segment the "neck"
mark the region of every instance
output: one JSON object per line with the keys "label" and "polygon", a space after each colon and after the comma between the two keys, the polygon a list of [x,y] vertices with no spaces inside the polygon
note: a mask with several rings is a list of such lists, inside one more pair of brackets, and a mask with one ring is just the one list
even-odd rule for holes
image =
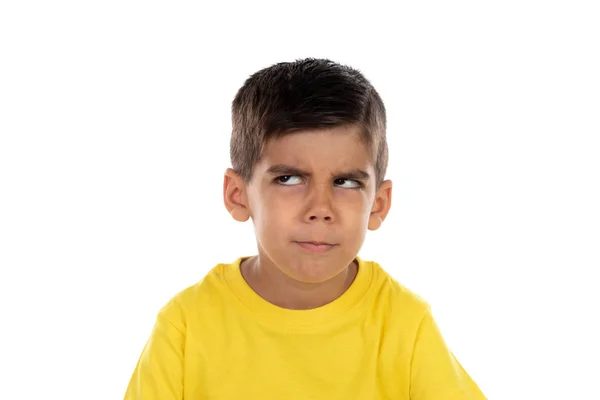
{"label": "neck", "polygon": [[350,287],[356,276],[359,267],[355,260],[339,274],[324,282],[316,283],[307,283],[294,280],[285,274],[275,265],[259,256],[255,256],[241,262],[240,268],[242,275],[250,287],[260,296],[267,301],[282,308],[298,310],[306,310],[321,307],[333,301],[339,297]]}

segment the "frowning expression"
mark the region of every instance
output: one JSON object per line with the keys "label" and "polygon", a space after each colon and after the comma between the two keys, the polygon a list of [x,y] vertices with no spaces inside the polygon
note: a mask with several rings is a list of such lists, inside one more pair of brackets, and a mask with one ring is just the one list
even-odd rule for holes
{"label": "frowning expression", "polygon": [[314,131],[305,131],[286,135],[268,142],[247,186],[248,210],[254,224],[261,259],[265,257],[292,278],[306,282],[322,282],[340,273],[356,256],[364,241],[367,229],[377,229],[388,211],[391,193],[391,183],[387,180],[378,190],[372,157],[368,148],[362,140],[357,125]]}

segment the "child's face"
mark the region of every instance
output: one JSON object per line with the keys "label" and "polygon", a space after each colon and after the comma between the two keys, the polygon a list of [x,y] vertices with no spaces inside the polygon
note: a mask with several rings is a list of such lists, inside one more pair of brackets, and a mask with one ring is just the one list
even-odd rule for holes
{"label": "child's face", "polygon": [[[389,211],[391,199],[391,181],[386,181],[376,191],[376,177],[372,158],[359,136],[358,126],[338,127],[325,131],[308,131],[290,134],[271,141],[266,145],[260,161],[256,164],[252,179],[248,185],[241,185],[238,209],[234,211],[227,205],[235,219],[244,220],[249,217],[253,220],[261,262],[271,262],[286,274],[296,280],[313,283],[326,281],[344,270],[355,258],[364,241],[367,229],[377,229]],[[310,242],[326,244],[316,246]]]}

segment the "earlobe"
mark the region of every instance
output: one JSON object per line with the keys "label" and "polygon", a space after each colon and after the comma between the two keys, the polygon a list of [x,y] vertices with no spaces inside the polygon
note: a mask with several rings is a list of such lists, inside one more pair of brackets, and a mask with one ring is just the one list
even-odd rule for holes
{"label": "earlobe", "polygon": [[223,196],[224,204],[227,210],[236,221],[243,222],[247,221],[250,216],[247,201],[247,197],[245,193],[246,186],[241,176],[229,167],[225,172],[224,176],[223,191]]}
{"label": "earlobe", "polygon": [[379,229],[386,217],[391,207],[392,191],[392,183],[390,180],[386,180],[380,186],[376,193],[368,223],[368,229],[373,231]]}

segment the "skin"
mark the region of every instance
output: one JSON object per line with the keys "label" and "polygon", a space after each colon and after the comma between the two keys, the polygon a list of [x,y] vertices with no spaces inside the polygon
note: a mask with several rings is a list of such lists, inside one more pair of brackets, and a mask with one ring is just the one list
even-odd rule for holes
{"label": "skin", "polygon": [[[324,130],[310,130],[289,134],[268,142],[259,161],[255,166],[251,180],[246,183],[232,168],[225,171],[223,192],[225,206],[234,219],[241,222],[251,219],[254,225],[259,255],[246,259],[241,265],[241,273],[251,288],[265,300],[280,307],[290,309],[310,309],[319,307],[331,302],[343,294],[352,283],[357,273],[355,258],[363,244],[367,230],[378,230],[388,213],[391,205],[392,182],[386,179],[377,189],[374,164],[367,147],[361,140],[358,126],[345,126]],[[306,242],[323,242],[329,245],[315,246]],[[361,176],[360,170],[369,176]]]}

